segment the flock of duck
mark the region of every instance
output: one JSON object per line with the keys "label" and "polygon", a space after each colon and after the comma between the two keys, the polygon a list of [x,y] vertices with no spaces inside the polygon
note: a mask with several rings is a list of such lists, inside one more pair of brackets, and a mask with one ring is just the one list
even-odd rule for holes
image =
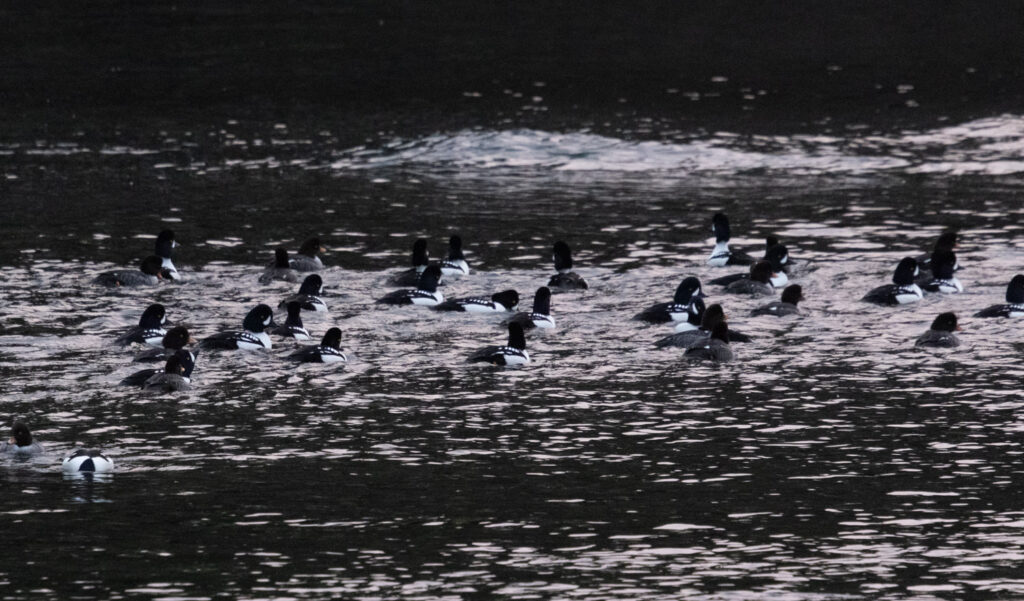
{"label": "flock of duck", "polygon": [[[291,257],[285,248],[276,248],[274,259],[257,279],[264,284],[276,281],[297,283],[305,272],[298,291],[277,304],[287,314],[283,325],[274,322],[274,311],[267,303],[254,306],[244,318],[241,330],[220,332],[200,341],[195,351],[188,346],[196,342],[184,326],[167,328],[166,307],[154,303],[144,310],[137,325],[115,339],[122,346],[141,344],[156,347],[135,356],[135,362],[163,362],[163,369],[143,369],[122,380],[121,384],[159,392],[188,391],[199,350],[270,350],[273,335],[306,342],[314,339],[302,324],[302,311],[326,312],[320,253],[325,252],[318,238],[310,238]],[[525,331],[556,327],[551,311],[551,293],[588,289],[586,281],[574,271],[570,246],[560,240],[553,245],[553,259],[556,273],[536,291],[531,312],[517,312],[520,297],[516,290],[504,290],[487,297],[446,298],[438,289],[446,278],[460,278],[470,273],[459,236],[451,236],[446,259],[431,263],[425,239],[417,239],[412,248],[412,267],[390,278],[390,284],[407,287],[392,292],[375,301],[380,304],[425,306],[440,311],[507,314],[508,338],[506,344],[483,347],[468,356],[467,361],[513,366],[529,364]],[[751,337],[729,328],[721,304],[705,305],[701,281],[691,275],[680,282],[671,301],[652,305],[635,316],[640,321],[671,324],[675,332],[655,342],[655,347],[681,347],[687,360],[726,362],[734,359],[730,343],[750,341]],[[782,287],[781,298],[754,309],[750,314],[781,317],[801,314],[797,304],[804,299],[801,286],[789,283],[790,260],[787,248],[774,237],[767,237],[763,259],[729,249],[731,234],[727,216],[715,213],[711,227],[717,241],[706,263],[711,267],[750,266],[748,271],[710,280],[709,284],[723,286],[723,293],[762,297],[771,296]],[[871,290],[861,300],[882,305],[904,305],[921,300],[925,293],[954,294],[964,290],[954,274],[959,267],[955,253],[957,233],[947,231],[938,238],[931,253],[918,257],[905,257],[898,263],[891,283]],[[161,280],[181,280],[171,255],[177,244],[172,230],[162,230],[155,241],[155,254],[142,259],[138,269],[104,272],[93,283],[108,287],[157,285]],[[349,359],[341,348],[341,329],[331,326],[318,344],[302,346],[287,357],[297,362],[342,363]],[[959,330],[956,314],[949,312],[938,315],[929,329],[916,340],[917,347],[952,347],[960,344],[954,332]],[[994,305],[976,313],[976,317],[1024,318],[1024,275],[1018,274],[1009,281],[1005,304]],[[113,469],[113,460],[96,450],[78,450],[62,461],[65,472],[101,473]],[[24,422],[15,422],[10,442],[0,443],[0,453],[31,455],[42,451]]]}

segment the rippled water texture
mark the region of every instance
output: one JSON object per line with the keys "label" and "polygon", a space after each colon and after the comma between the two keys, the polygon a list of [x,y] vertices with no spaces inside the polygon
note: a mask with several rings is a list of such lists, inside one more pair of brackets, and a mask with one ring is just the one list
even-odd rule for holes
{"label": "rippled water texture", "polygon": [[379,149],[358,148],[344,153],[341,159],[330,165],[335,169],[372,168],[413,165],[440,164],[465,168],[543,168],[564,171],[654,171],[664,174],[728,174],[758,172],[783,172],[793,174],[875,174],[879,173],[1014,174],[1024,171],[1024,119],[1007,115],[924,132],[907,132],[899,136],[875,134],[840,137],[825,135],[769,136],[738,136],[724,132],[680,142],[634,142],[588,133],[552,134],[529,130],[507,132],[467,131],[452,135],[437,135],[413,141],[395,141]]}
{"label": "rippled water texture", "polygon": [[[94,147],[66,140],[6,145],[0,155],[7,195],[0,287],[1,420],[25,419],[47,450],[41,459],[0,463],[6,551],[0,566],[0,598],[307,599],[881,599],[1006,598],[1024,594],[1024,477],[1021,470],[1022,353],[1021,322],[972,319],[973,311],[1002,300],[1007,281],[1024,266],[1023,119],[1005,116],[930,131],[840,138],[710,136],[647,142],[583,132],[461,131],[410,140],[383,139],[345,150],[322,138],[294,139],[283,125],[268,137],[225,130],[189,136],[219,139],[219,152],[191,153],[188,135],[170,134],[153,147]],[[302,315],[315,338],[336,324],[353,361],[346,366],[296,366],[282,359],[295,345],[276,341],[272,353],[201,353],[190,394],[147,395],[115,385],[138,367],[111,341],[155,301],[199,337],[239,326],[248,307],[277,302],[295,286],[255,282],[276,245],[296,246],[311,233],[323,236],[329,315]],[[721,366],[687,364],[679,351],[652,347],[669,329],[629,319],[648,303],[669,299],[681,277],[729,274],[706,266],[712,213],[722,209],[733,219],[734,247],[760,254],[765,235],[779,235],[797,263],[791,279],[805,288],[804,316],[782,319],[746,316],[760,301],[705,291],[754,342],[735,346],[737,362]],[[532,365],[506,370],[464,363],[473,348],[505,341],[499,319],[375,305],[417,237],[428,237],[432,258],[442,257],[448,234],[461,233],[474,273],[441,289],[449,298],[517,288],[525,306],[551,273],[550,248],[555,239],[567,239],[590,290],[553,296],[557,330],[528,337]],[[960,227],[961,296],[933,296],[906,308],[880,308],[858,302],[867,289],[888,282],[900,257],[922,253],[946,227]],[[111,292],[89,285],[93,275],[148,255],[156,233],[167,226],[177,231],[182,284]],[[118,462],[114,475],[93,481],[62,478],[58,460],[78,445],[103,448]],[[947,309],[962,317],[961,348],[923,353],[912,341]]]}

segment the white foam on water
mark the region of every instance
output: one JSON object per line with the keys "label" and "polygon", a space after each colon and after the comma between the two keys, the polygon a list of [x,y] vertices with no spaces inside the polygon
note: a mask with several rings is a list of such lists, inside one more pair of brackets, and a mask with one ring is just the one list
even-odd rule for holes
{"label": "white foam on water", "polygon": [[377,148],[359,147],[341,151],[330,166],[338,171],[389,168],[452,168],[465,170],[528,169],[558,172],[654,172],[671,175],[771,172],[816,175],[830,174],[861,175],[880,173],[935,174],[982,174],[1003,175],[1024,172],[1024,116],[1005,115],[921,132],[910,132],[889,136],[868,135],[832,136],[739,136],[727,132],[676,142],[627,140],[585,132],[557,133],[525,129],[503,131],[465,130],[449,134],[436,134],[414,140],[396,139]]}

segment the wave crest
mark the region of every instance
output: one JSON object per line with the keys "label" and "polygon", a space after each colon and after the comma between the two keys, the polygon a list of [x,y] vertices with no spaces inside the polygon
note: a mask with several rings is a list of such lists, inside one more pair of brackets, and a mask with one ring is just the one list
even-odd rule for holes
{"label": "wave crest", "polygon": [[1024,116],[1005,115],[922,132],[905,132],[899,135],[801,136],[742,136],[724,133],[673,142],[627,140],[584,132],[556,133],[526,129],[502,131],[463,130],[452,134],[437,134],[414,140],[396,140],[377,148],[359,147],[341,152],[331,166],[339,171],[387,168],[454,168],[464,170],[525,169],[565,172],[657,172],[668,175],[777,172],[818,175],[828,174],[859,175],[882,173],[936,173],[953,175],[976,174],[1004,175],[1024,172]]}

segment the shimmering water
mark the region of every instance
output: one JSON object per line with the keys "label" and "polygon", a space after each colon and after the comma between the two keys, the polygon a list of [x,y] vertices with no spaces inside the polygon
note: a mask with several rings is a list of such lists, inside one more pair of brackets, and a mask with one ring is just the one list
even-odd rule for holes
{"label": "shimmering water", "polygon": [[[993,598],[1023,594],[1024,516],[1021,464],[1023,351],[1019,322],[971,319],[973,311],[1002,300],[1006,283],[1024,264],[1020,118],[1008,116],[937,129],[842,138],[750,138],[723,134],[658,142],[531,130],[459,131],[406,141],[383,137],[358,148],[289,137],[285,125],[257,144],[258,134],[220,135],[220,150],[193,154],[178,133],[147,147],[93,146],[63,139],[5,146],[4,259],[0,272],[0,369],[2,420],[24,419],[47,449],[41,458],[0,464],[7,553],[0,565],[0,598],[309,599],[679,599]],[[294,286],[255,282],[277,244],[294,248],[311,233],[325,239],[329,314],[302,316],[315,337],[337,324],[353,361],[343,367],[299,366],[283,360],[294,344],[276,342],[272,353],[201,353],[191,394],[147,395],[115,385],[139,366],[111,342],[150,302],[161,302],[198,337],[236,327],[258,301],[276,305]],[[765,235],[779,235],[798,264],[792,279],[806,290],[805,315],[794,319],[747,318],[757,301],[706,291],[755,342],[736,346],[737,362],[721,366],[693,365],[651,344],[669,330],[629,320],[644,305],[669,298],[681,277],[728,274],[708,267],[710,215],[719,209],[731,214],[735,247],[759,253]],[[462,234],[473,274],[442,289],[449,298],[517,288],[525,306],[551,273],[550,244],[566,238],[591,290],[554,296],[555,331],[528,337],[533,365],[509,371],[464,363],[472,349],[505,340],[499,319],[375,305],[417,237],[427,237],[435,259],[453,232]],[[877,308],[857,301],[867,289],[888,281],[899,258],[924,252],[944,228],[960,227],[963,295],[932,297],[907,308]],[[157,230],[176,230],[182,284],[112,292],[89,285],[93,275],[148,255]],[[75,446],[103,447],[117,462],[116,474],[96,482],[63,478],[58,460]],[[963,347],[922,353],[912,340],[947,309],[961,316]]]}

